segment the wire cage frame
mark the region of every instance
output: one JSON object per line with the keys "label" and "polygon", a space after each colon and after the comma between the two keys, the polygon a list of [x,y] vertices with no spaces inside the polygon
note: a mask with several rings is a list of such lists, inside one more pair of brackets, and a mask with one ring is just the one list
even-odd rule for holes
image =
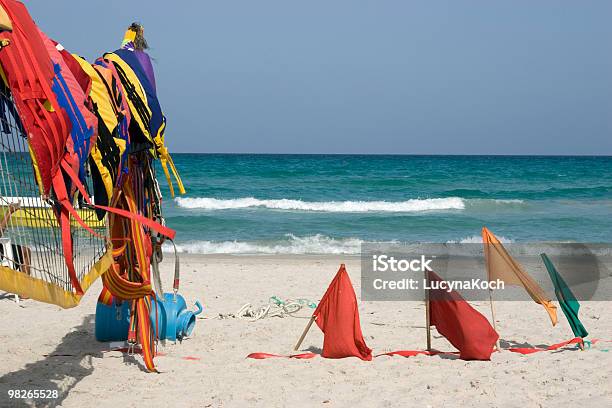
{"label": "wire cage frame", "polygon": [[[0,88],[0,96],[0,228],[0,266],[43,282],[69,294],[74,293],[66,265],[62,243],[62,234],[54,212],[54,204],[52,200],[43,196],[36,177],[35,168],[25,132],[15,108],[11,94],[5,86]],[[81,283],[107,251],[107,242],[108,232],[106,216],[100,220],[94,211],[79,203],[74,203],[80,216],[100,237],[93,235],[72,219],[70,228],[73,244],[73,261],[78,279]],[[85,185],[91,185],[90,173],[88,168]]]}

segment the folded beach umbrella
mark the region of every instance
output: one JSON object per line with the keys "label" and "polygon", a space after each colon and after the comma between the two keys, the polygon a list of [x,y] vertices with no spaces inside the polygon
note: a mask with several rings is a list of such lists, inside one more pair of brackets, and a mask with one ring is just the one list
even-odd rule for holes
{"label": "folded beach umbrella", "polygon": [[342,264],[313,314],[316,318],[317,324],[324,334],[324,342],[322,356],[328,358],[356,357],[369,362],[372,358],[372,351],[366,344],[361,331],[357,300],[353,287],[344,264]]}
{"label": "folded beach umbrella", "polygon": [[494,234],[485,227],[482,230],[482,235],[485,257],[489,280],[495,280],[499,279],[510,285],[522,286],[536,303],[541,304],[549,314],[553,327],[557,322],[556,308],[544,291],[537,283],[523,268],[517,261],[512,258],[501,243]]}
{"label": "folded beach umbrella", "polygon": [[578,317],[580,305],[572,292],[551,261],[546,254],[542,253],[541,256],[549,274],[555,288],[555,293],[559,302],[561,309],[566,317],[575,336],[582,338],[588,336],[588,332],[584,327]]}
{"label": "folded beach umbrella", "polygon": [[[489,360],[499,336],[486,318],[476,310],[455,291],[449,292],[445,289],[441,289],[439,285],[430,285],[439,289],[429,289],[430,325],[436,327],[437,331],[445,337],[460,353],[460,358],[466,360]],[[428,271],[428,281],[442,282],[441,278],[432,271]]]}

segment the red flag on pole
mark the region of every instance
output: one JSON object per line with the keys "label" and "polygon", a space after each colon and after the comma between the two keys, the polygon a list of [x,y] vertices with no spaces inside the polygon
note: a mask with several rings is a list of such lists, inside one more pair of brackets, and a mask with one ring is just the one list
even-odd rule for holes
{"label": "red flag on pole", "polygon": [[324,334],[324,342],[322,356],[328,358],[358,357],[363,360],[370,361],[372,357],[371,349],[367,347],[362,334],[356,296],[344,264],[342,264],[338,272],[325,293],[313,315],[316,316],[316,323]]}
{"label": "red flag on pole", "polygon": [[441,278],[432,271],[428,271],[430,286],[438,289],[429,289],[430,313],[430,325],[435,326],[438,332],[448,339],[451,344],[460,351],[460,359],[469,360],[489,360],[499,336],[484,316],[476,310],[455,291],[449,292],[445,289],[440,289],[440,284],[434,282],[443,282]]}

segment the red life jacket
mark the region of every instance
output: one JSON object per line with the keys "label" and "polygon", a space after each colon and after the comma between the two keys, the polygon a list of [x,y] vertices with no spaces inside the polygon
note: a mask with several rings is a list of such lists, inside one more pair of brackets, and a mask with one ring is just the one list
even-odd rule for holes
{"label": "red life jacket", "polygon": [[0,51],[0,61],[16,106],[38,166],[43,194],[50,197],[52,192],[59,205],[54,207],[62,230],[62,242],[65,261],[73,288],[78,295],[83,293],[74,267],[70,219],[70,214],[86,229],[95,234],[82,220],[72,205],[65,181],[72,179],[75,185],[88,200],[88,196],[78,178],[73,166],[75,156],[73,143],[70,137],[71,125],[67,113],[62,109],[52,88],[56,75],[44,38],[23,4],[14,0],[0,0],[0,4],[7,13],[13,25],[13,32],[0,32],[0,40],[7,40],[7,44]]}
{"label": "red life jacket", "polygon": [[[96,115],[88,109],[88,96],[83,90],[82,86],[76,78],[57,46],[58,43],[48,38],[44,32],[40,31],[41,36],[56,70],[56,86],[53,90],[57,91],[59,82],[65,84],[64,93],[67,98],[66,105],[62,105],[61,97],[58,101],[67,112],[72,121],[72,145],[68,144],[68,154],[66,158],[75,173],[80,176],[80,180],[73,180],[70,196],[74,193],[78,185],[85,182],[85,168],[90,151],[96,140],[98,132],[97,128],[98,124]],[[79,74],[82,70],[74,60],[75,68]],[[75,134],[81,137],[88,136],[84,139],[77,140]],[[58,46],[63,49],[62,45]]]}
{"label": "red life jacket", "polygon": [[66,113],[61,109],[51,88],[54,75],[52,63],[37,27],[23,4],[14,0],[0,0],[0,3],[11,19],[14,28],[12,32],[0,31],[0,40],[8,40],[9,44],[0,51],[0,62],[6,75],[9,87],[39,167],[44,195],[49,195],[53,178],[58,176],[66,144],[70,131],[70,123]]}

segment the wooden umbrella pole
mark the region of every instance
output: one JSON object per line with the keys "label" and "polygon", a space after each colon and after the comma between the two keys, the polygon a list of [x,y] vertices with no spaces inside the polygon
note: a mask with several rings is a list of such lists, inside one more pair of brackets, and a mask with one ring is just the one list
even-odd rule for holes
{"label": "wooden umbrella pole", "polygon": [[300,350],[299,349],[301,345],[312,325],[316,319],[316,315],[312,315],[310,319],[299,339],[294,348],[294,351]]}
{"label": "wooden umbrella pole", "polygon": [[[492,297],[492,291],[490,288],[489,292],[490,304],[492,319],[493,327],[495,331],[495,332],[499,334],[499,332],[497,331],[495,314],[494,305]],[[499,336],[496,342],[496,346],[497,350],[501,352],[501,351]]]}
{"label": "wooden umbrella pole", "polygon": [[[431,320],[430,311],[430,307],[429,290],[426,288],[424,288],[425,296],[425,301],[426,323],[426,335],[427,351],[431,351],[431,333],[430,326]],[[424,274],[425,276],[424,283],[429,283],[428,275],[428,271],[425,271]],[[430,285],[425,285],[428,286]]]}

